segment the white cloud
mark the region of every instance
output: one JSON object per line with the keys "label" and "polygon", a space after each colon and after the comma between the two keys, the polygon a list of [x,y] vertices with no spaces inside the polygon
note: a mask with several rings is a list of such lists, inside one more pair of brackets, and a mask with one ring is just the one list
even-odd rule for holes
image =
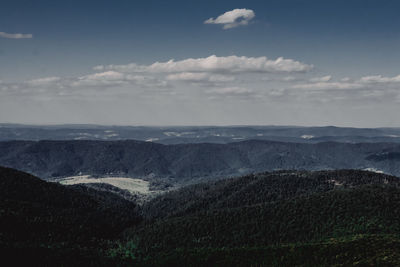
{"label": "white cloud", "polygon": [[294,76],[288,76],[272,75],[274,76],[269,75],[271,76],[262,77],[261,80],[263,81],[272,82],[276,82],[293,83],[303,81],[303,82],[305,81],[304,77]]}
{"label": "white cloud", "polygon": [[400,75],[399,75],[392,77],[385,77],[381,75],[375,75],[373,76],[366,76],[361,78],[360,81],[360,82],[365,83],[396,83],[400,82]]}
{"label": "white cloud", "polygon": [[12,33],[0,32],[0,37],[12,39],[28,39],[33,38],[33,35],[31,34],[14,33]]}
{"label": "white cloud", "polygon": [[235,80],[235,77],[227,75],[217,74],[204,73],[196,72],[182,72],[180,73],[176,73],[167,75],[167,80],[176,81],[200,82],[227,82]]}
{"label": "white cloud", "polygon": [[253,94],[255,92],[251,89],[250,89],[239,87],[228,87],[224,88],[217,88],[211,89],[206,91],[206,93],[211,94],[223,95],[240,96],[248,96]]}
{"label": "white cloud", "polygon": [[203,22],[206,24],[218,24],[223,25],[223,29],[228,29],[243,25],[247,25],[251,19],[252,20],[255,16],[254,10],[242,8],[244,9],[236,9],[226,12],[223,14],[214,19],[215,18],[210,18]]}
{"label": "white cloud", "polygon": [[96,73],[79,77],[76,80],[71,83],[71,85],[76,87],[79,86],[100,86],[109,85],[107,86],[116,85],[120,85],[125,83],[125,79],[124,74],[114,71],[105,71],[107,72]]}
{"label": "white cloud", "polygon": [[316,82],[318,83],[302,84],[297,84],[292,86],[292,88],[297,89],[301,89],[320,90],[340,90],[355,89],[359,89],[363,87],[361,84],[356,83],[336,82]]}
{"label": "white cloud", "polygon": [[144,65],[137,64],[97,66],[94,73],[72,77],[47,77],[14,83],[0,83],[0,94],[5,95],[17,95],[54,97],[75,96],[89,97],[95,95],[112,96],[110,95],[141,96],[155,97],[162,95],[175,95],[181,97],[189,97],[202,96],[211,99],[235,98],[240,99],[255,99],[285,101],[337,101],[351,100],[357,101],[378,99],[395,101],[400,96],[400,75],[392,77],[387,77],[379,75],[348,79],[341,79],[333,80],[330,75],[310,78],[304,74],[314,66],[290,59],[279,58],[273,60],[263,57],[230,56],[222,57],[213,55],[205,58],[190,58],[176,61],[172,60]]}
{"label": "white cloud", "polygon": [[343,78],[336,82],[319,82],[301,83],[292,85],[287,91],[289,94],[304,98],[311,97],[317,101],[324,99],[324,100],[339,101],[349,100],[358,101],[375,101],[379,100],[384,101],[392,101],[396,99],[400,96],[400,89],[399,85],[400,81],[400,75],[392,77],[387,77],[380,75],[375,75],[373,76],[365,76],[358,79]]}
{"label": "white cloud", "polygon": [[209,78],[209,74],[205,73],[199,73],[187,72],[183,72],[181,73],[177,73],[168,75],[167,78],[168,80],[172,80],[177,81],[175,80],[184,81],[201,81],[208,80]]}
{"label": "white cloud", "polygon": [[291,76],[287,76],[283,78],[282,77],[282,81],[288,82],[292,82],[298,80],[298,78]]}
{"label": "white cloud", "polygon": [[39,86],[50,85],[60,81],[62,79],[59,77],[46,77],[44,78],[34,79],[27,82],[30,85],[35,86]]}
{"label": "white cloud", "polygon": [[123,73],[115,71],[104,71],[106,72],[101,72],[70,79],[68,85],[75,87],[84,86],[96,87],[113,86],[120,86],[132,84],[140,85],[146,87],[163,87],[167,86],[166,81],[161,81],[155,77],[149,76],[131,74]]}
{"label": "white cloud", "polygon": [[219,57],[215,55],[204,58],[190,58],[178,61],[173,60],[173,59],[166,62],[156,62],[150,65],[138,65],[134,63],[123,65],[119,65],[97,66],[93,68],[96,70],[115,70],[121,72],[145,72],[156,73],[201,72],[213,72],[236,73],[245,73],[260,72],[269,73],[284,72],[288,73],[295,72],[305,72],[311,70],[314,66],[297,61],[280,57],[274,60],[268,59],[266,56],[260,57],[233,56]]}
{"label": "white cloud", "polygon": [[312,78],[308,81],[315,83],[314,82],[318,83],[321,82],[329,82],[332,78],[332,76],[330,75],[326,75],[328,76],[318,77]]}
{"label": "white cloud", "polygon": [[93,70],[98,71],[102,71],[106,68],[102,65],[98,65],[98,66],[93,67]]}
{"label": "white cloud", "polygon": [[215,83],[222,82],[230,82],[235,80],[235,77],[233,76],[217,74],[212,74],[214,75],[210,75],[209,80],[211,82],[217,82]]}
{"label": "white cloud", "polygon": [[104,81],[109,81],[120,80],[124,78],[124,75],[121,73],[114,71],[105,71],[107,72],[96,73],[84,76],[79,77],[80,80],[85,80]]}

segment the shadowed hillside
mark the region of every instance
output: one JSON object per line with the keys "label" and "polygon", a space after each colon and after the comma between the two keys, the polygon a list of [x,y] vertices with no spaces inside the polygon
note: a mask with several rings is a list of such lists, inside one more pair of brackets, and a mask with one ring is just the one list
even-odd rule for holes
{"label": "shadowed hillside", "polygon": [[[0,167],[0,247],[4,256],[10,257],[14,261],[23,260],[37,262],[72,265],[84,262],[92,263],[100,261],[101,256],[98,252],[105,240],[115,240],[124,228],[138,222],[140,218],[137,213],[137,208],[135,204],[110,193],[98,191],[82,186],[67,187],[58,184],[45,182],[31,175],[14,170]],[[17,255],[27,256],[21,258]]]}
{"label": "shadowed hillside", "polygon": [[397,155],[400,151],[400,145],[389,143],[370,143],[352,144],[331,142],[314,144],[287,143],[264,141],[248,141],[226,144],[196,144],[166,145],[128,140],[126,141],[41,141],[37,142],[27,141],[0,142],[0,164],[28,172],[47,179],[54,177],[76,175],[80,173],[96,175],[114,174],[135,177],[145,177],[170,178],[177,182],[207,178],[224,177],[233,175],[237,176],[249,173],[284,169],[311,170],[336,169],[375,169],[394,175],[400,175],[400,165],[399,157],[386,155]]}
{"label": "shadowed hillside", "polygon": [[94,266],[305,266],[347,266],[351,265],[396,266],[400,263],[400,181],[397,177],[370,172],[351,170],[321,171],[284,171],[257,174],[188,186],[159,196],[140,207],[102,187],[66,186],[43,181],[31,175],[7,168],[0,168],[0,248],[4,260],[10,259],[17,265],[26,264],[40,266],[75,266],[79,265]]}
{"label": "shadowed hillside", "polygon": [[148,203],[143,209],[143,215],[148,218],[141,226],[130,230],[128,236],[137,240],[140,250],[151,256],[148,263],[165,265],[184,262],[193,266],[213,264],[228,266],[253,265],[293,266],[332,265],[348,265],[353,263],[392,266],[400,262],[400,255],[396,252],[399,248],[400,220],[400,180],[396,177],[363,171],[343,170],[311,172],[285,171],[247,176],[191,186],[159,196]]}

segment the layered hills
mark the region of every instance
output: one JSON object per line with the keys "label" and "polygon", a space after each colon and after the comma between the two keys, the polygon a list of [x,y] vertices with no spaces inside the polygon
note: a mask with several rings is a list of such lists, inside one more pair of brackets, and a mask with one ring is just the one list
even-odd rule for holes
{"label": "layered hills", "polygon": [[327,126],[323,127],[276,126],[167,126],[163,127],[137,126],[113,126],[91,125],[36,125],[0,124],[0,141],[19,140],[120,140],[131,139],[166,144],[209,143],[227,143],[248,140],[266,140],[286,142],[309,143],[325,142],[330,141],[355,143],[366,142],[393,142],[400,143],[400,128],[359,128]]}
{"label": "layered hills", "polygon": [[223,144],[212,144],[208,143],[198,144],[165,145],[148,142],[127,140],[123,141],[16,141],[0,142],[0,165],[14,168],[34,174],[45,179],[83,174],[96,175],[118,175],[130,177],[149,178],[171,178],[173,183],[191,180],[197,182],[201,179],[231,176],[238,176],[250,173],[268,171],[289,169],[306,170],[343,169],[368,169],[395,175],[400,175],[400,145],[392,143],[345,143],[327,142],[312,144],[264,141],[254,140]]}
{"label": "layered hills", "polygon": [[353,265],[394,266],[400,264],[400,179],[394,176],[358,170],[310,171],[288,171],[266,172],[187,186],[158,196],[141,206],[103,189],[89,188],[77,185],[68,186],[47,182],[28,174],[8,168],[0,168],[0,245],[3,259],[12,259],[17,264],[28,261],[30,265],[53,265],[74,266],[78,265],[177,266],[345,266]]}

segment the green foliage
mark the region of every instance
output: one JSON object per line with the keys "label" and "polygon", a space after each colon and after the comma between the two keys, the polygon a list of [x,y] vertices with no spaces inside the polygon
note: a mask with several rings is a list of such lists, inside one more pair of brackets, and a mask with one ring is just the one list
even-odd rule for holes
{"label": "green foliage", "polygon": [[335,190],[324,193],[319,193],[283,201],[245,207],[206,210],[157,220],[150,224],[146,223],[134,232],[140,239],[140,246],[146,251],[159,251],[168,250],[174,247],[217,247],[262,246],[273,245],[285,243],[318,241],[326,239],[357,234],[379,234],[400,233],[400,189],[394,187],[366,185],[353,189]]}
{"label": "green foliage", "polygon": [[110,193],[98,191],[80,186],[68,187],[53,183],[48,183],[28,174],[5,168],[0,168],[0,251],[6,259],[26,261],[40,265],[63,265],[74,266],[84,263],[88,265],[99,266],[109,262],[104,252],[109,244],[106,240],[118,239],[119,235],[125,228],[138,222],[140,218],[137,213],[137,205]]}
{"label": "green foliage", "polygon": [[349,238],[333,239],[320,243],[291,244],[265,247],[248,247],[244,246],[235,248],[204,248],[188,249],[180,248],[154,255],[154,257],[144,262],[145,265],[152,266],[280,266],[390,266],[398,266],[400,263],[400,238],[393,236],[379,236],[359,235]]}
{"label": "green foliage", "polygon": [[123,243],[120,241],[115,242],[115,244],[107,250],[107,253],[109,257],[114,258],[126,260],[137,260],[138,256],[138,250],[137,243],[133,240],[129,240]]}
{"label": "green foliage", "polygon": [[138,206],[114,194],[79,186],[67,187],[42,181],[32,176],[10,169],[0,168],[0,250],[2,259],[13,259],[16,265],[22,265],[23,261],[42,266],[253,266],[400,266],[400,183],[397,177],[360,171],[323,171],[317,172],[285,171],[255,175],[190,186],[158,197],[140,209],[141,219]]}

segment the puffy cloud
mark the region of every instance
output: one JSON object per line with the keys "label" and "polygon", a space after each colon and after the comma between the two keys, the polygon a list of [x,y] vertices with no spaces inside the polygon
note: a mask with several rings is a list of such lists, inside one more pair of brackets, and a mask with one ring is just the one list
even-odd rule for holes
{"label": "puffy cloud", "polygon": [[330,75],[326,75],[328,76],[318,77],[312,78],[308,81],[315,83],[314,82],[316,83],[323,82],[329,82],[332,78],[332,76]]}
{"label": "puffy cloud", "polygon": [[96,73],[79,77],[78,76],[77,80],[72,83],[73,86],[77,86],[86,85],[90,86],[103,85],[120,84],[124,82],[124,75],[121,73],[114,71],[105,71],[107,72]]}
{"label": "puffy cloud", "polygon": [[308,65],[301,62],[282,58],[271,60],[265,57],[228,56],[220,57],[213,55],[205,58],[190,58],[182,60],[172,60],[144,65],[137,64],[97,66],[94,73],[72,77],[47,77],[14,83],[0,83],[0,91],[1,95],[56,96],[79,96],[86,97],[99,94],[108,95],[137,95],[153,97],[161,95],[174,94],[184,97],[191,97],[203,95],[203,97],[220,99],[227,97],[246,99],[255,99],[283,101],[291,101],[295,99],[303,101],[321,101],[329,100],[336,101],[369,99],[389,99],[393,101],[400,95],[400,75],[392,77],[387,77],[380,75],[332,80],[330,75],[310,78],[303,73],[312,69],[312,65]]}
{"label": "puffy cloud", "polygon": [[336,82],[316,82],[318,83],[301,84],[297,84],[292,86],[292,88],[299,89],[322,90],[338,90],[355,89],[359,89],[363,87],[361,84],[356,83]]}
{"label": "puffy cloud", "polygon": [[305,72],[311,70],[314,66],[297,61],[280,57],[274,60],[271,60],[264,56],[262,57],[231,56],[219,57],[215,55],[204,58],[191,58],[178,61],[173,60],[173,59],[166,62],[156,62],[150,65],[138,65],[134,63],[125,65],[119,65],[97,66],[93,68],[96,70],[114,70],[122,72],[139,72],[162,73],[187,72],[213,72],[236,73],[249,73],[260,72],[269,73],[284,72],[288,73],[295,72]]}
{"label": "puffy cloud", "polygon": [[297,84],[292,86],[292,88],[304,89],[317,90],[338,89],[336,90],[345,89],[361,89],[370,91],[375,90],[375,95],[377,89],[381,91],[397,89],[396,84],[400,82],[400,75],[392,77],[385,77],[381,75],[374,75],[372,76],[364,76],[357,80],[353,80],[347,77],[342,79],[337,82],[328,82],[331,80],[331,76],[326,76],[318,78],[313,78],[309,81],[313,83],[303,84]]}
{"label": "puffy cloud", "polygon": [[223,25],[223,29],[228,29],[243,25],[247,25],[251,19],[252,20],[255,16],[254,10],[242,8],[244,9],[236,9],[226,12],[223,14],[214,19],[215,18],[210,18],[203,22],[206,24],[218,24]]}
{"label": "puffy cloud", "polygon": [[235,77],[227,75],[217,74],[204,73],[194,72],[183,72],[179,73],[176,73],[167,75],[167,79],[173,81],[179,81],[198,82],[227,82],[235,80]]}
{"label": "puffy cloud", "polygon": [[281,80],[285,82],[291,82],[296,81],[299,79],[297,77],[289,76],[285,76],[287,77],[283,77]]}
{"label": "puffy cloud", "polygon": [[366,76],[361,78],[360,81],[360,82],[365,83],[396,83],[400,82],[400,75],[399,75],[392,77],[385,77],[381,75],[375,75],[373,76]]}
{"label": "puffy cloud", "polygon": [[362,90],[364,96],[381,96],[387,93],[400,92],[400,88],[398,88],[398,83],[400,83],[400,75],[392,77],[387,77],[380,75],[375,75],[371,76],[365,76],[355,80],[351,79],[347,77],[341,79],[337,82],[328,82],[331,80],[331,76],[326,76],[318,78],[314,78],[310,79],[310,83],[295,84],[290,88],[297,89],[303,89],[312,91],[319,90]]}
{"label": "puffy cloud", "polygon": [[28,34],[16,33],[12,33],[0,32],[0,37],[11,39],[28,39],[33,38],[33,34]]}
{"label": "puffy cloud", "polygon": [[83,76],[76,78],[71,80],[69,84],[74,87],[85,86],[96,87],[96,86],[100,87],[109,86],[120,86],[132,84],[139,84],[146,87],[151,86],[155,87],[166,86],[166,83],[155,78],[150,76],[136,75],[118,72],[116,71],[104,71],[106,72],[101,72]]}
{"label": "puffy cloud", "polygon": [[343,78],[333,82],[315,82],[294,84],[284,92],[285,93],[302,98],[312,99],[316,101],[324,100],[325,101],[343,101],[347,100],[358,101],[375,101],[379,100],[392,101],[400,97],[400,75],[392,77],[387,77],[380,75],[375,75],[373,76],[365,76],[358,79]]}
{"label": "puffy cloud", "polygon": [[190,81],[201,81],[208,80],[209,76],[209,74],[205,73],[199,73],[187,72],[183,72],[181,73],[171,74],[167,76],[168,81],[169,80]]}
{"label": "puffy cloud", "polygon": [[27,82],[29,85],[36,86],[40,86],[51,85],[60,81],[61,81],[61,78],[59,77],[46,77],[44,78],[34,79]]}
{"label": "puffy cloud", "polygon": [[249,96],[254,94],[254,90],[241,87],[227,87],[225,88],[217,88],[211,89],[206,91],[207,94],[223,95],[228,96]]}

